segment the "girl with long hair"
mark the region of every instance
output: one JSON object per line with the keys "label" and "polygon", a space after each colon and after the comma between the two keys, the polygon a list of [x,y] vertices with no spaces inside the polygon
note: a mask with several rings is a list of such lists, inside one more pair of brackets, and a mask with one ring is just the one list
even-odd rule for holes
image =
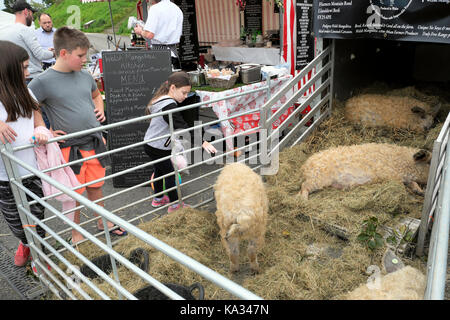
{"label": "girl with long hair", "polygon": [[[150,102],[147,108],[147,114],[153,114],[177,108],[179,103],[182,103],[187,97],[191,89],[190,77],[184,72],[175,72],[168,77],[168,80],[163,83],[156,92]],[[150,142],[143,147],[145,151],[152,161],[154,161],[171,155],[171,137]],[[153,117],[145,135],[144,140],[148,140],[170,134],[169,121],[169,115]],[[154,164],[154,179],[172,173],[174,173],[165,179],[165,188],[169,189],[176,186],[174,168],[170,158]],[[154,198],[152,202],[152,207],[159,207],[171,203],[168,209],[169,213],[182,207],[187,207],[184,203],[176,203],[178,199],[178,195],[176,189],[167,192],[169,194],[158,198]],[[189,127],[179,112],[172,113],[174,130],[181,129],[185,129]],[[215,147],[205,140],[201,146],[209,153],[217,153]],[[163,179],[154,182],[155,193],[159,193],[163,192]]]}
{"label": "girl with long hair", "polygon": [[[38,126],[45,126],[44,122],[40,113],[38,104],[27,87],[25,80],[29,75],[28,69],[29,57],[25,49],[9,41],[0,41],[0,55],[2,59],[0,66],[0,139],[2,143],[11,143],[12,147],[22,146],[31,143],[45,144],[49,138],[43,134],[34,134],[34,128]],[[27,263],[30,252],[17,208],[3,160],[0,157],[0,210],[12,232],[20,241],[14,260],[15,265],[23,266]],[[38,196],[43,198],[41,180],[34,176],[21,181],[23,185]],[[32,167],[37,168],[36,157],[33,149],[29,148],[13,154]],[[40,219],[44,219],[44,207],[38,203],[30,206],[31,213]],[[27,175],[31,172],[18,165],[19,176]],[[41,237],[45,237],[45,231],[37,225],[36,230]],[[31,202],[32,198],[27,195],[27,199]]]}

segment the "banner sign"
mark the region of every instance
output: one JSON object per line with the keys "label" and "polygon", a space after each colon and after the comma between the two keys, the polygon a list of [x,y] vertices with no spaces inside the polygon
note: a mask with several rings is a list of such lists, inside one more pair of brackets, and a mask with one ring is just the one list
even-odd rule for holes
{"label": "banner sign", "polygon": [[246,5],[244,11],[244,22],[246,30],[251,33],[260,31],[262,33],[262,0],[247,0]]}
{"label": "banner sign", "polygon": [[304,68],[307,64],[313,60],[314,56],[314,38],[312,35],[312,22],[313,0],[297,0],[296,5],[297,28],[297,32],[296,61],[296,70],[300,70]]}
{"label": "banner sign", "polygon": [[199,46],[197,30],[197,21],[195,4],[195,0],[175,0],[174,3],[179,6],[183,13],[183,25],[182,34],[179,45],[178,50],[180,60],[182,64],[188,62],[197,62],[199,57]]}
{"label": "banner sign", "polygon": [[330,0],[315,0],[314,5],[314,32],[317,37],[346,39],[355,38],[377,38],[394,40],[445,43],[450,43],[450,0],[352,0],[348,1]]}

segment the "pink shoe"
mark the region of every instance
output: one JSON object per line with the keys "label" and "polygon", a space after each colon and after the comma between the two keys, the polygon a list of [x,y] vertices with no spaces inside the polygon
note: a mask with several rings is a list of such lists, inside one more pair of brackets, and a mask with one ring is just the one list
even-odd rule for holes
{"label": "pink shoe", "polygon": [[168,213],[170,213],[177,210],[181,208],[190,208],[190,206],[186,204],[183,201],[182,204],[177,204],[177,206],[175,206],[177,207],[169,206],[168,211]]}
{"label": "pink shoe", "polygon": [[165,195],[159,200],[155,200],[157,199],[155,197],[152,202],[152,207],[156,208],[159,207],[160,207],[170,202],[169,196]]}
{"label": "pink shoe", "polygon": [[[37,270],[36,266],[33,260],[32,262],[31,260],[31,264],[32,270],[35,275],[36,276],[38,277],[39,276]],[[48,270],[50,271],[53,269],[49,266],[51,265],[46,264]]]}
{"label": "pink shoe", "polygon": [[19,246],[15,254],[14,262],[16,266],[22,267],[23,266],[27,263],[30,253],[30,249],[21,242],[20,242]]}

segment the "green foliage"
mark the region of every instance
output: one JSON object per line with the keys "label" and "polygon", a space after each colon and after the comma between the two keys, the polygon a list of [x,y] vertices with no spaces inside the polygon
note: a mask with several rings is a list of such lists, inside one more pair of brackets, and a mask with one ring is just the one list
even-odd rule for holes
{"label": "green foliage", "polygon": [[[280,8],[283,8],[283,1],[281,0],[273,0],[275,4],[276,5]],[[271,0],[265,0],[271,2],[273,1]]]}
{"label": "green foliage", "polygon": [[4,0],[4,4],[5,8],[6,9],[2,10],[10,13],[14,13],[13,12],[11,8],[13,4],[14,4],[16,0]]}
{"label": "green foliage", "polygon": [[402,225],[396,230],[393,229],[392,232],[393,234],[386,239],[387,242],[394,246],[403,244],[404,243],[410,243],[414,241],[414,235],[413,231],[406,226]]}
{"label": "green foliage", "polygon": [[[79,0],[46,0],[49,2],[54,2],[54,4],[46,10],[52,17],[54,27],[57,28],[67,25],[67,21],[72,14],[72,13],[68,8],[75,5],[80,9],[80,23],[82,28],[84,24],[92,20],[96,20],[87,29],[81,29],[85,32],[94,33],[100,33],[111,28],[111,22],[108,2],[101,2],[83,3]],[[136,16],[136,2],[127,0],[118,0],[114,1],[111,1],[111,9],[113,17],[114,27],[117,34],[130,34],[130,30],[128,30],[126,26],[129,16]]]}
{"label": "green foliage", "polygon": [[31,7],[37,11],[37,12],[33,14],[36,21],[39,14],[39,12],[42,12],[46,10],[47,6],[43,3],[37,2],[38,1],[29,0],[28,2],[31,6]]}
{"label": "green foliage", "polygon": [[384,242],[383,238],[381,234],[377,232],[378,225],[379,225],[377,217],[371,217],[363,222],[363,228],[362,232],[358,235],[357,240],[363,242],[369,250],[373,251],[384,246]]}

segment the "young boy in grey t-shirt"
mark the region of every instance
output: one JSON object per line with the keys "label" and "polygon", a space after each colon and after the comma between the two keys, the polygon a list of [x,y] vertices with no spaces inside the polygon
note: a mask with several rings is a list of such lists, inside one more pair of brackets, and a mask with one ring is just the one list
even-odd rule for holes
{"label": "young boy in grey t-shirt", "polygon": [[[49,119],[50,124],[54,137],[98,127],[105,120],[103,100],[94,80],[88,72],[82,69],[87,60],[87,52],[89,48],[89,40],[81,31],[67,27],[62,27],[54,33],[54,43],[56,58],[55,66],[49,68],[30,82],[29,87],[41,104]],[[67,162],[92,156],[107,151],[100,131],[96,133],[77,138],[69,139],[60,144],[62,154]],[[105,177],[106,158],[96,158],[71,166],[80,183],[84,184]],[[102,189],[103,181],[86,186],[88,200],[95,201],[103,197]],[[84,238],[79,232],[72,230],[72,244],[76,243]],[[119,228],[111,231],[111,233],[121,236],[127,232]],[[80,210],[76,210],[73,222],[80,223]],[[103,230],[103,222],[99,219],[97,223],[98,230]],[[82,195],[85,188],[75,190]],[[108,221],[108,228],[116,227]],[[103,206],[103,201],[97,204]]]}

